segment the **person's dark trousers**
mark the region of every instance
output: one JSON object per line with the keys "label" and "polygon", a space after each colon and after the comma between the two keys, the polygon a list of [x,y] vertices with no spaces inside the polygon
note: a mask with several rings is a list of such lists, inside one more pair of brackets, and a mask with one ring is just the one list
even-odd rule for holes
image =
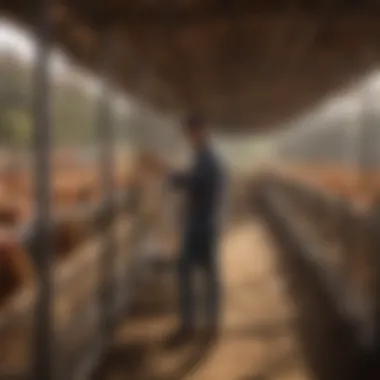
{"label": "person's dark trousers", "polygon": [[182,328],[186,330],[193,330],[195,327],[195,321],[196,311],[200,303],[196,298],[194,282],[195,278],[195,274],[197,270],[201,271],[204,281],[202,281],[204,295],[206,299],[206,327],[215,331],[218,329],[219,321],[220,293],[220,286],[218,262],[215,252],[206,251],[203,254],[199,252],[190,252],[185,250],[180,258],[179,265],[179,285],[180,307],[180,318]]}

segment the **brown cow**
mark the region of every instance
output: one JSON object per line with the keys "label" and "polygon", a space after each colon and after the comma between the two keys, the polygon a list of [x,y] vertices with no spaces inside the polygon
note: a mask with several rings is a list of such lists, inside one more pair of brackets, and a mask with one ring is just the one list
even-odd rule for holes
{"label": "brown cow", "polygon": [[27,286],[33,282],[35,278],[34,270],[26,251],[21,246],[15,237],[9,229],[1,229],[0,232],[0,304],[5,301],[18,290],[22,287]]}

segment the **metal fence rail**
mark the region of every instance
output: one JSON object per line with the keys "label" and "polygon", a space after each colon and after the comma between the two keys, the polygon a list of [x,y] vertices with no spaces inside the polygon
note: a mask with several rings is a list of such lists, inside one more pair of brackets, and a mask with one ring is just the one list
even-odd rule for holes
{"label": "metal fence rail", "polygon": [[37,53],[34,92],[34,132],[36,195],[36,242],[33,255],[36,261],[37,283],[37,293],[35,317],[34,321],[35,327],[35,336],[32,342],[33,346],[32,351],[33,355],[32,370],[34,379],[50,379],[53,371],[53,341],[52,336],[53,332],[52,305],[52,275],[51,271],[53,260],[53,251],[51,235],[51,133],[50,107],[49,102],[50,96],[48,75],[49,57],[52,34],[52,27],[49,12],[49,0],[39,0],[36,5],[37,39]]}
{"label": "metal fence rail", "polygon": [[264,185],[272,189],[265,192],[265,201],[294,237],[302,247],[306,259],[319,275],[341,316],[353,330],[359,345],[369,353],[377,354],[379,345],[379,279],[378,246],[378,212],[375,207],[368,209],[362,209],[329,194],[296,181],[278,177],[274,177]]}

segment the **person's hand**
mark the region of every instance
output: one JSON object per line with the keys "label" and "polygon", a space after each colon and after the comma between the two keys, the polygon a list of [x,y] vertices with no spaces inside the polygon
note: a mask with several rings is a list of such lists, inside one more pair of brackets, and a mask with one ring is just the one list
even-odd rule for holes
{"label": "person's hand", "polygon": [[164,175],[169,169],[168,165],[163,162],[160,158],[148,152],[142,152],[140,155],[139,159],[140,167],[143,171],[152,174]]}

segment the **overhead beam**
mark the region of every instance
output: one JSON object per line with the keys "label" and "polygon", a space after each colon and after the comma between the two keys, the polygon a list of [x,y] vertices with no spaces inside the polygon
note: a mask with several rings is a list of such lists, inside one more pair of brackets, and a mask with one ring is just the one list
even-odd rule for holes
{"label": "overhead beam", "polygon": [[164,25],[193,24],[226,21],[236,18],[246,18],[255,15],[260,16],[286,14],[292,9],[299,13],[306,13],[313,17],[326,15],[326,10],[337,17],[357,16],[361,17],[376,18],[380,16],[380,3],[370,0],[365,1],[349,0],[318,1],[312,0],[284,1],[280,0],[264,1],[249,1],[231,2],[219,1],[212,5],[200,6],[189,9],[174,5],[168,6],[149,7],[128,5],[122,2],[116,4],[102,1],[95,3],[89,0],[76,1],[72,0],[66,0],[67,5],[81,17],[95,26],[112,23],[118,23],[132,25]]}

